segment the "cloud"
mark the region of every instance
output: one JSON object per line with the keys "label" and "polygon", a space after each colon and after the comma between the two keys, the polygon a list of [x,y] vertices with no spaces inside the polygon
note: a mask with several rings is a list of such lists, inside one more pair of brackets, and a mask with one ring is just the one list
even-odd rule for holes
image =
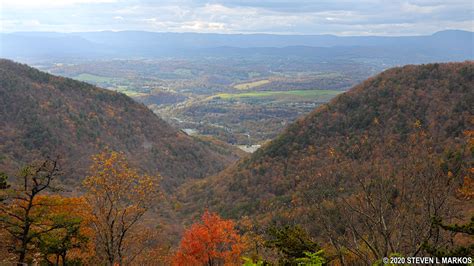
{"label": "cloud", "polygon": [[200,32],[206,32],[225,31],[226,29],[226,24],[222,23],[209,22],[203,21],[194,21],[190,22],[187,22],[182,24],[181,28],[186,31],[189,30]]}
{"label": "cloud", "polygon": [[42,7],[46,8],[51,7],[62,7],[75,5],[86,4],[94,4],[109,3],[113,3],[118,0],[6,0],[2,2],[2,8],[27,8]]}
{"label": "cloud", "polygon": [[37,20],[2,20],[4,19],[0,20],[0,25],[2,25],[2,27],[25,27],[36,28],[41,26],[42,24]]}
{"label": "cloud", "polygon": [[444,5],[428,6],[424,6],[413,4],[407,2],[402,4],[401,9],[402,11],[407,12],[414,13],[429,14],[441,9],[444,8]]}
{"label": "cloud", "polygon": [[[471,0],[352,0],[258,0],[117,0],[8,0],[1,10],[2,20],[18,22],[2,23],[1,31],[46,30],[63,31],[132,30],[192,32],[253,33],[331,34],[346,35],[402,35],[429,34],[441,30],[455,28],[474,31],[473,24],[474,9]],[[26,26],[28,21],[39,21],[40,25]]]}

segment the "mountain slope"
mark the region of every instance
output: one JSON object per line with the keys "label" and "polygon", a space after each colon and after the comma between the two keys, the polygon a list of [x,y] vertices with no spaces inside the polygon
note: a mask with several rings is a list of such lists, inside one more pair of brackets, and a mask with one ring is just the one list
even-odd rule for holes
{"label": "mountain slope", "polygon": [[237,157],[220,149],[215,149],[208,143],[194,139],[171,127],[143,105],[122,94],[98,88],[88,84],[70,79],[54,76],[8,60],[0,60],[0,169],[12,172],[19,166],[43,156],[60,156],[66,179],[70,181],[84,177],[90,162],[90,156],[105,148],[124,151],[134,165],[150,173],[158,172],[164,177],[163,184],[166,188],[173,188],[188,178],[200,178],[218,172]]}
{"label": "mountain slope", "polygon": [[446,150],[457,147],[463,144],[465,131],[473,129],[474,75],[474,62],[435,64],[390,69],[356,86],[292,125],[281,135],[246,159],[216,176],[182,186],[180,197],[188,214],[207,206],[231,217],[250,215],[260,217],[260,221],[284,220],[291,216],[301,223],[303,214],[314,204],[315,199],[333,199],[359,193],[357,187],[359,180],[378,175],[401,177],[411,175],[409,165],[418,159],[423,163],[440,158]]}

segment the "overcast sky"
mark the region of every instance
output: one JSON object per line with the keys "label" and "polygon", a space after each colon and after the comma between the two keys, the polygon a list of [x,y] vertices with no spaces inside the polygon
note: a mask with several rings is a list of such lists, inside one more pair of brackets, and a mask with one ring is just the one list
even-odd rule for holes
{"label": "overcast sky", "polygon": [[359,35],[424,35],[447,29],[460,29],[474,31],[474,0],[352,0],[217,0],[213,1],[195,0],[27,0],[1,0],[0,26],[2,32],[27,31],[52,31],[67,32],[113,30],[130,30],[187,32],[242,33],[314,34]]}

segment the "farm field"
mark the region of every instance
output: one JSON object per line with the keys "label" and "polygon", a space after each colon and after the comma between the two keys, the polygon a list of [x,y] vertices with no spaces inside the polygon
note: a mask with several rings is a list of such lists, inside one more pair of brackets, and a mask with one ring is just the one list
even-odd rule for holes
{"label": "farm field", "polygon": [[82,73],[78,75],[73,77],[74,79],[78,80],[95,84],[96,83],[108,83],[112,82],[116,80],[116,78],[101,76],[91,74],[87,73]]}
{"label": "farm field", "polygon": [[238,90],[246,90],[254,88],[260,86],[270,83],[270,80],[266,79],[264,80],[262,80],[250,82],[238,84],[234,86],[233,87]]}
{"label": "farm field", "polygon": [[127,86],[116,86],[118,87],[111,89],[119,92],[120,92],[127,95],[127,96],[134,97],[142,97],[148,95],[148,94],[140,92],[133,90],[132,90]]}
{"label": "farm field", "polygon": [[216,99],[231,100],[235,99],[248,98],[263,98],[282,99],[293,100],[310,101],[321,100],[326,101],[338,94],[342,91],[332,90],[293,90],[291,91],[258,91],[242,93],[221,93],[213,96],[210,98]]}

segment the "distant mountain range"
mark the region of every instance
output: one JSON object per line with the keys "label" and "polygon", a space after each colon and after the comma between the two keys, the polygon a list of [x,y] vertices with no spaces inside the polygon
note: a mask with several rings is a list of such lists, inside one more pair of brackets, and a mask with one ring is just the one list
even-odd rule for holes
{"label": "distant mountain range", "polygon": [[311,56],[317,58],[332,58],[336,57],[349,58],[382,58],[397,59],[399,64],[438,61],[456,61],[474,59],[474,32],[455,30],[448,30],[425,36],[402,36],[398,37],[360,36],[346,37],[330,35],[281,35],[259,34],[216,34],[194,33],[165,33],[132,31],[110,32],[112,31],[69,33],[39,32],[28,32],[4,33],[0,34],[0,57],[16,59],[20,58],[37,59],[80,58],[85,59],[108,58],[125,58],[179,56],[187,57],[198,56],[242,56],[251,55],[292,56]]}

